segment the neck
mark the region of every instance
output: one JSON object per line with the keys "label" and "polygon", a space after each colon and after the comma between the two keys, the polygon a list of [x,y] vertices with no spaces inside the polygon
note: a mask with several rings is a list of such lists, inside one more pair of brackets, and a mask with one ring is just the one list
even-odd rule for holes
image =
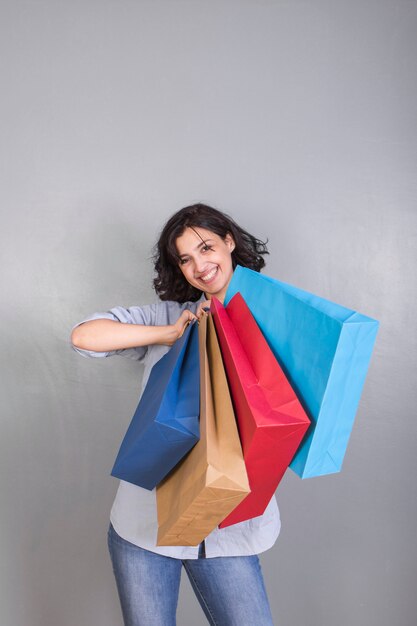
{"label": "neck", "polygon": [[223,305],[226,292],[227,291],[221,291],[221,292],[214,294],[204,293],[205,296],[207,300],[211,300],[211,299],[213,296],[217,298]]}

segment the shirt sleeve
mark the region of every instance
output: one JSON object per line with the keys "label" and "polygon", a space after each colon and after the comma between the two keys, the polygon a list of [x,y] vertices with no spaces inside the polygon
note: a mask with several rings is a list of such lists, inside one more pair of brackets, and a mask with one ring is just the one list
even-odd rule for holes
{"label": "shirt sleeve", "polygon": [[[74,325],[71,331],[78,326],[85,322],[98,319],[108,319],[124,323],[150,325],[157,325],[157,318],[158,304],[140,306],[134,306],[127,308],[117,306],[105,312],[97,312],[86,318]],[[95,351],[82,349],[75,346],[71,343],[71,348],[84,357],[106,357],[116,355],[126,356],[134,360],[143,361],[148,350],[148,346],[141,346],[104,352]]]}

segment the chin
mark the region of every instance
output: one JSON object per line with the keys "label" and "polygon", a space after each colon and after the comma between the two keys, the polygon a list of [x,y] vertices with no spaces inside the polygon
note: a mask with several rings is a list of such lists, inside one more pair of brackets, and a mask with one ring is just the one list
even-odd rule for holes
{"label": "chin", "polygon": [[215,290],[206,290],[205,293],[210,294],[210,295],[215,297],[219,297],[219,295],[224,295],[227,287],[223,286]]}

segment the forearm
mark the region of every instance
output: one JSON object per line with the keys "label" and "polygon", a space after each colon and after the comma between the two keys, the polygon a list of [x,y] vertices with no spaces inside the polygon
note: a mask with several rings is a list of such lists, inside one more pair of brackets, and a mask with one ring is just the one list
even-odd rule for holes
{"label": "forearm", "polygon": [[100,352],[106,352],[116,350],[149,345],[154,344],[163,344],[170,345],[174,342],[178,335],[178,331],[172,325],[160,326],[149,326],[137,324],[123,323],[107,319],[98,319],[83,323],[75,328],[71,335],[71,341],[74,346],[82,349]]}

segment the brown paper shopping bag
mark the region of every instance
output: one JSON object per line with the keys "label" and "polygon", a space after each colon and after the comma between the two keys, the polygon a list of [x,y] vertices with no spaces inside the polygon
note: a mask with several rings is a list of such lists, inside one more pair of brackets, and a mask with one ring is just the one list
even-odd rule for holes
{"label": "brown paper shopping bag", "polygon": [[204,313],[199,324],[200,382],[200,439],[192,449],[157,487],[158,532],[157,545],[197,545],[249,494],[250,490],[236,423],[221,355],[212,318]]}

